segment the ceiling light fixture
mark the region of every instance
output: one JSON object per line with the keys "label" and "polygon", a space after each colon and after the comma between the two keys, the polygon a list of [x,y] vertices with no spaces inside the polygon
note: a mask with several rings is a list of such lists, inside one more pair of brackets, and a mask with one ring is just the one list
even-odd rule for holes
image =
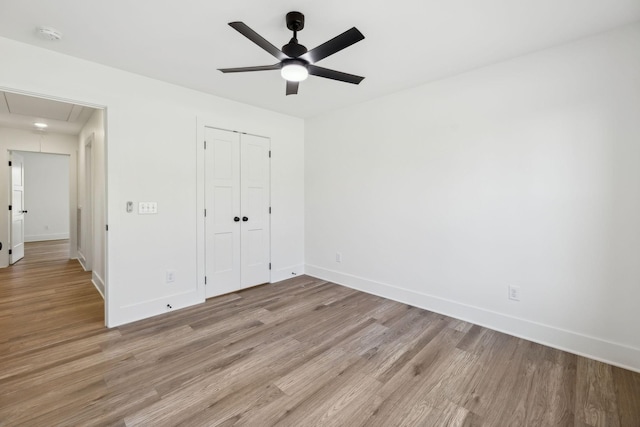
{"label": "ceiling light fixture", "polygon": [[285,80],[295,82],[299,82],[307,79],[309,74],[306,61],[294,59],[292,60],[285,60],[281,69],[281,75]]}
{"label": "ceiling light fixture", "polygon": [[350,74],[317,66],[317,62],[342,50],[364,39],[364,35],[354,27],[326,42],[310,50],[298,42],[297,33],[304,29],[305,15],[295,10],[286,14],[286,27],[293,32],[293,37],[280,50],[241,21],[230,22],[229,25],[258,46],[276,58],[279,62],[271,65],[259,66],[224,68],[218,70],[224,73],[231,73],[280,70],[282,76],[286,81],[286,96],[298,94],[299,83],[307,78],[310,74],[314,76],[355,84],[359,84],[365,77]]}
{"label": "ceiling light fixture", "polygon": [[46,40],[55,41],[60,40],[62,37],[62,33],[56,29],[52,27],[42,26],[36,28],[36,31],[38,35],[42,38]]}
{"label": "ceiling light fixture", "polygon": [[49,126],[45,123],[39,122],[37,122],[33,124],[37,129],[42,130],[43,130]]}

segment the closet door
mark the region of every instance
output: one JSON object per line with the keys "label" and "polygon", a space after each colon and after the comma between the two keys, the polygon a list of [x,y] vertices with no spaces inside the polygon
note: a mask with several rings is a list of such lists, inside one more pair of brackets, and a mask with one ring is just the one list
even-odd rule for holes
{"label": "closet door", "polygon": [[269,264],[270,260],[270,227],[269,208],[270,204],[269,179],[270,175],[269,160],[269,139],[257,136],[242,134],[241,139],[241,211],[242,215],[241,236],[241,284],[243,288],[269,282],[270,278]]}
{"label": "closet door", "polygon": [[270,192],[269,139],[261,137],[243,134],[206,127],[205,172],[205,274],[207,278],[206,298],[269,282],[270,278]]}
{"label": "closet door", "polygon": [[240,134],[206,127],[205,135],[206,139],[205,162],[205,206],[206,210],[205,227],[205,268],[207,280],[206,293],[206,298],[234,291],[240,289],[241,272],[240,169]]}

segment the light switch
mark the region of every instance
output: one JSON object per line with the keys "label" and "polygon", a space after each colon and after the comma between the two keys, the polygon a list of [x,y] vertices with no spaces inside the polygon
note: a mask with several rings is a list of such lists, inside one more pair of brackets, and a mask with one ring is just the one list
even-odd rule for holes
{"label": "light switch", "polygon": [[139,202],[138,207],[138,213],[141,214],[157,214],[157,202]]}

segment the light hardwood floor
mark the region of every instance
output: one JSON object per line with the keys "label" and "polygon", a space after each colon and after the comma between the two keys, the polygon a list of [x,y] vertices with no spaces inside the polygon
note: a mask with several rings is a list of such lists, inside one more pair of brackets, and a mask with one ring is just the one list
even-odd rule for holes
{"label": "light hardwood floor", "polygon": [[455,426],[640,426],[640,375],[430,312],[305,276],[212,299],[204,304],[110,330],[103,327],[103,301],[77,262],[68,260],[50,244],[28,244],[26,261],[0,271],[0,426],[38,426],[178,426],[316,426]]}

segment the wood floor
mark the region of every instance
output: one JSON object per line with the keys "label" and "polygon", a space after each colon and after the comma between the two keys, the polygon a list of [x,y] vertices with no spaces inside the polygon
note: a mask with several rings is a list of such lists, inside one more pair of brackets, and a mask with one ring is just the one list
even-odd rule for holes
{"label": "wood floor", "polygon": [[[640,427],[640,375],[460,321],[305,276],[208,300],[205,304],[111,330],[104,328],[102,299],[76,261],[43,257],[37,262],[26,262],[0,271],[0,426],[274,426],[605,426]],[[56,251],[32,244],[28,251],[51,254]]]}

